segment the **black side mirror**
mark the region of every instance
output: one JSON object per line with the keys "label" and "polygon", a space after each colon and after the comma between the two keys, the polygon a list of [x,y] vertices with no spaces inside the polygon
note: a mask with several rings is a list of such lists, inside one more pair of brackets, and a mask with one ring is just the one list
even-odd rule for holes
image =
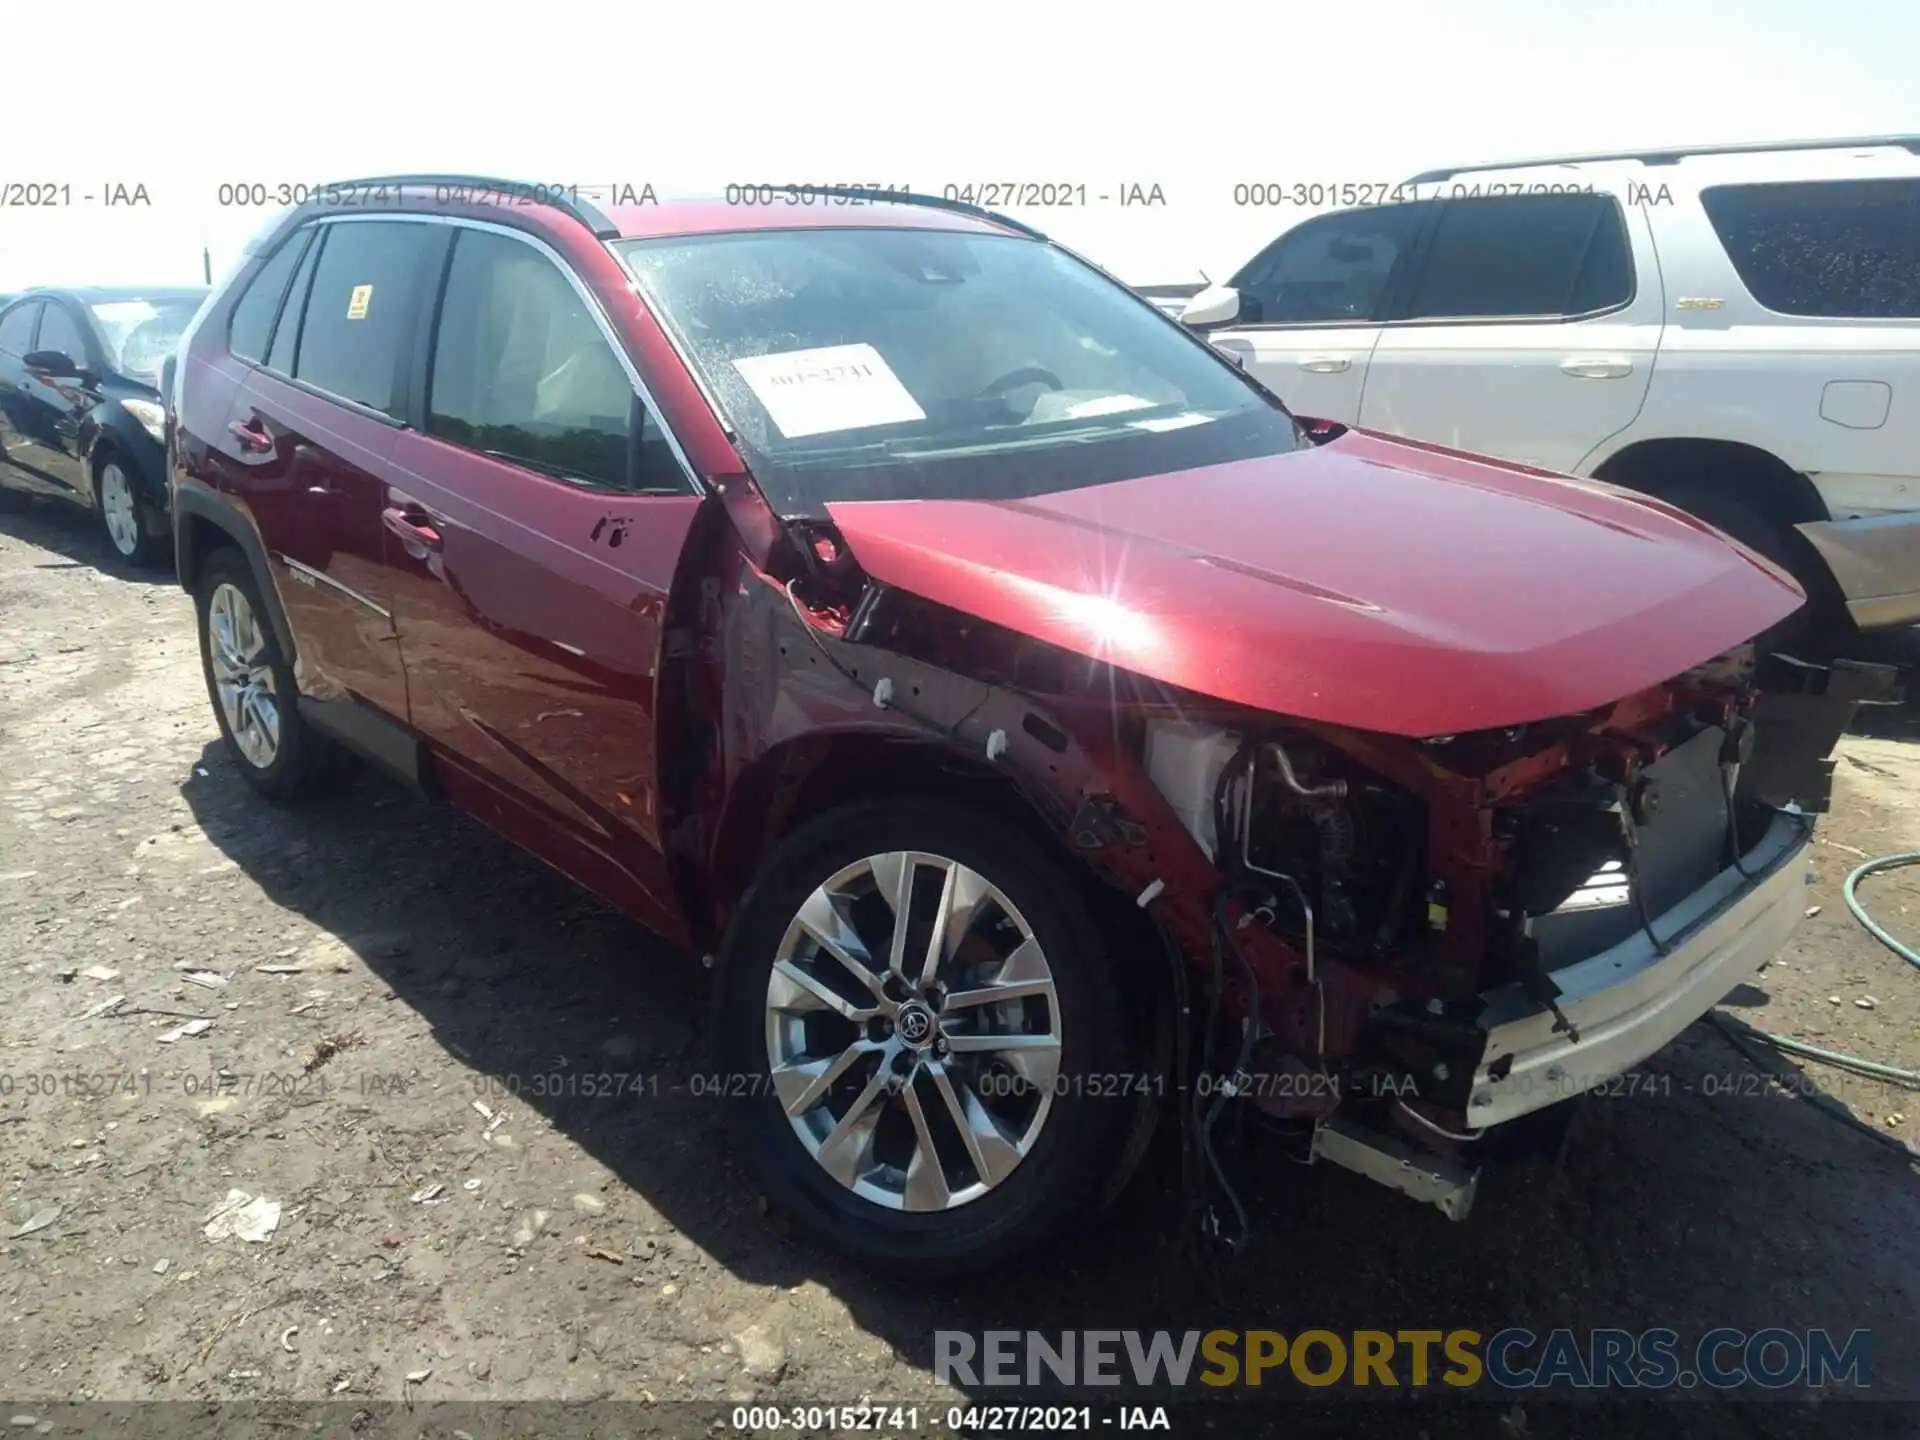
{"label": "black side mirror", "polygon": [[52,379],[79,378],[81,371],[75,360],[64,352],[55,350],[38,350],[29,353],[22,358],[26,369],[40,376]]}

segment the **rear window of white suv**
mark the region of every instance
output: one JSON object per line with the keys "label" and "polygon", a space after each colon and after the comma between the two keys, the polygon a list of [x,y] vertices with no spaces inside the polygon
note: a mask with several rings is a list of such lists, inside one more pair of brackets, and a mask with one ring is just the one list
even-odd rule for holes
{"label": "rear window of white suv", "polygon": [[1780,314],[1827,318],[1920,318],[1920,177],[1722,186],[1702,190],[1701,201],[1742,282],[1760,305]]}

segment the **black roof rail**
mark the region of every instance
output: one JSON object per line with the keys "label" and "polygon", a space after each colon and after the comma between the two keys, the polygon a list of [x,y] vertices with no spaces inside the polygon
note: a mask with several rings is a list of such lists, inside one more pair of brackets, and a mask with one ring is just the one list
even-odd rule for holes
{"label": "black roof rail", "polygon": [[1895,147],[1920,155],[1920,135],[1888,135],[1880,136],[1673,147],[1477,163],[1429,170],[1402,183],[1412,185],[1440,182],[1465,173],[1589,163],[1637,160],[1648,165],[1671,165],[1693,156]]}
{"label": "black roof rail", "polygon": [[579,197],[578,188],[484,176],[449,174],[395,174],[329,182],[315,188],[320,191],[376,186],[434,185],[492,189],[527,198],[530,203],[549,205],[569,215],[602,240],[619,238],[621,231],[596,205]]}
{"label": "black roof rail", "polygon": [[1001,225],[1039,240],[1048,241],[1049,237],[1035,227],[993,210],[966,202],[919,192],[899,191],[848,186],[807,186],[797,187],[810,195],[834,195],[863,199],[879,203],[893,203],[922,206],[965,214]]}

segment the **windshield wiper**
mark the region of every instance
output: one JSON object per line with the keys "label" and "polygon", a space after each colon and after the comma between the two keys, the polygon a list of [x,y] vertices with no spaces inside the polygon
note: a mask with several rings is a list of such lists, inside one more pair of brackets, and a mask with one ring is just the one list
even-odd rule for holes
{"label": "windshield wiper", "polygon": [[807,470],[825,468],[871,457],[904,457],[909,442],[897,438],[809,451],[785,458],[782,462],[786,467],[796,470]]}
{"label": "windshield wiper", "polygon": [[909,460],[956,457],[1046,446],[1056,443],[1087,443],[1120,436],[1133,427],[1123,425],[1088,425],[1065,431],[1051,431],[1041,434],[1011,434],[1006,438],[953,446],[927,448],[901,454],[899,458]]}
{"label": "windshield wiper", "polygon": [[877,458],[906,462],[959,457],[1046,446],[1055,443],[1086,443],[1123,435],[1131,426],[1124,425],[1087,425],[1067,431],[1048,431],[1044,433],[1019,433],[1020,427],[1010,427],[1004,438],[943,446],[922,441],[896,439],[810,452],[781,461],[788,468],[801,471],[833,467]]}

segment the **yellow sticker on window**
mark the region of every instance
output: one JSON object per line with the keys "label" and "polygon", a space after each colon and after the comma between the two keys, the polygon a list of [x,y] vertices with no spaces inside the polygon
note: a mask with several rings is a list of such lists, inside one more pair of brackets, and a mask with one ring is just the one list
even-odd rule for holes
{"label": "yellow sticker on window", "polygon": [[353,320],[364,318],[368,312],[373,288],[371,284],[354,286],[350,295],[347,318]]}

